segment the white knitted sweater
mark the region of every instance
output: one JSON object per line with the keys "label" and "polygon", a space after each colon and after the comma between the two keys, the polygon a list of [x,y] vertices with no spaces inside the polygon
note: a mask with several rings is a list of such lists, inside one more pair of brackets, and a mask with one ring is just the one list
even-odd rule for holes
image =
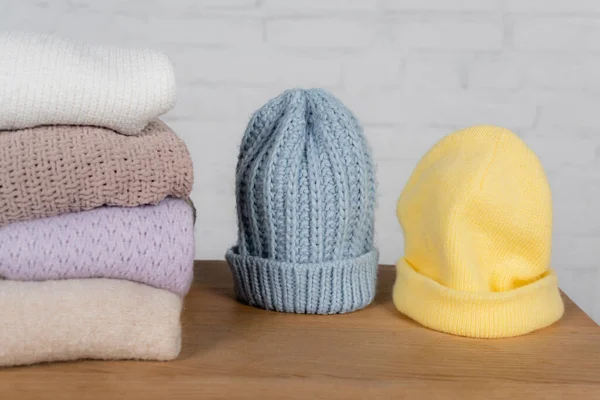
{"label": "white knitted sweater", "polygon": [[0,130],[19,129],[41,125],[91,125],[109,128],[124,134],[133,135],[140,133],[149,122],[168,111],[175,105],[176,89],[173,67],[167,55],[148,49],[129,49],[87,44],[47,34],[27,32],[0,33]]}

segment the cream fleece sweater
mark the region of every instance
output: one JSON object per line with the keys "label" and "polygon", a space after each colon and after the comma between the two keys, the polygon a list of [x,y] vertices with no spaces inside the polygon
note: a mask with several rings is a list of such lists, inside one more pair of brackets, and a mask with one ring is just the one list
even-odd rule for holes
{"label": "cream fleece sweater", "polygon": [[34,282],[0,281],[0,366],[11,366],[50,361],[60,361],[82,359],[126,359],[171,360],[178,356],[181,345],[181,333],[180,316],[182,305],[182,299],[174,293],[141,284],[123,280],[97,279]]}
{"label": "cream fleece sweater", "polygon": [[149,122],[174,107],[176,95],[176,87],[172,63],[166,55],[149,49],[131,49],[87,44],[47,34],[24,32],[0,33],[0,130],[20,129],[42,125],[89,125],[109,128],[124,134],[132,135],[140,133]]}

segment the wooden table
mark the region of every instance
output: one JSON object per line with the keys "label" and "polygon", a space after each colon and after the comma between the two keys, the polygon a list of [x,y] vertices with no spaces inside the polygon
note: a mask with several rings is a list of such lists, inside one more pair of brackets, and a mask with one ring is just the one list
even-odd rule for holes
{"label": "wooden table", "polygon": [[529,335],[510,339],[480,340],[451,336],[426,329],[398,313],[390,300],[395,271],[390,267],[380,267],[378,294],[374,303],[364,310],[350,314],[329,316],[295,315],[264,311],[237,303],[233,298],[230,271],[224,262],[197,262],[196,279],[187,299],[183,319],[183,348],[180,358],[174,362],[89,361],[49,364],[0,370],[0,399],[169,399],[409,399],[600,399],[600,328],[565,295],[566,313],[562,320],[553,326]]}

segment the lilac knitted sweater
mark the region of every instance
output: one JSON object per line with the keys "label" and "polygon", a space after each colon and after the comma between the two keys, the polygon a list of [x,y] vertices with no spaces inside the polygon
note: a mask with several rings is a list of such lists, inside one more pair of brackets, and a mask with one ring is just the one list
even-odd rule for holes
{"label": "lilac knitted sweater", "polygon": [[135,207],[102,207],[76,213],[67,213],[56,216],[13,223],[0,228],[0,278],[12,280],[30,280],[34,281],[83,278],[108,278],[129,280],[168,290],[182,296],[188,292],[193,276],[194,245],[193,210],[183,199],[166,198],[157,205],[147,205]]}

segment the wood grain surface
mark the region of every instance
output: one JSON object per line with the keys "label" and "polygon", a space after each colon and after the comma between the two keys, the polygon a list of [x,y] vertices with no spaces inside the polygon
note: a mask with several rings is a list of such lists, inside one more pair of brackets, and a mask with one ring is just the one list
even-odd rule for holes
{"label": "wood grain surface", "polygon": [[507,339],[471,339],[451,336],[426,329],[397,312],[391,301],[391,290],[395,275],[393,267],[380,267],[378,293],[374,303],[365,309],[351,314],[328,316],[295,315],[264,311],[240,304],[234,301],[230,273],[226,263],[219,261],[197,262],[196,279],[185,303],[183,318],[183,349],[179,359],[171,362],[99,361],[84,361],[38,365],[0,370],[0,399],[257,399],[366,399],[370,398],[427,399],[600,399],[600,328],[565,295],[566,313],[562,320],[550,327],[525,336]]}

